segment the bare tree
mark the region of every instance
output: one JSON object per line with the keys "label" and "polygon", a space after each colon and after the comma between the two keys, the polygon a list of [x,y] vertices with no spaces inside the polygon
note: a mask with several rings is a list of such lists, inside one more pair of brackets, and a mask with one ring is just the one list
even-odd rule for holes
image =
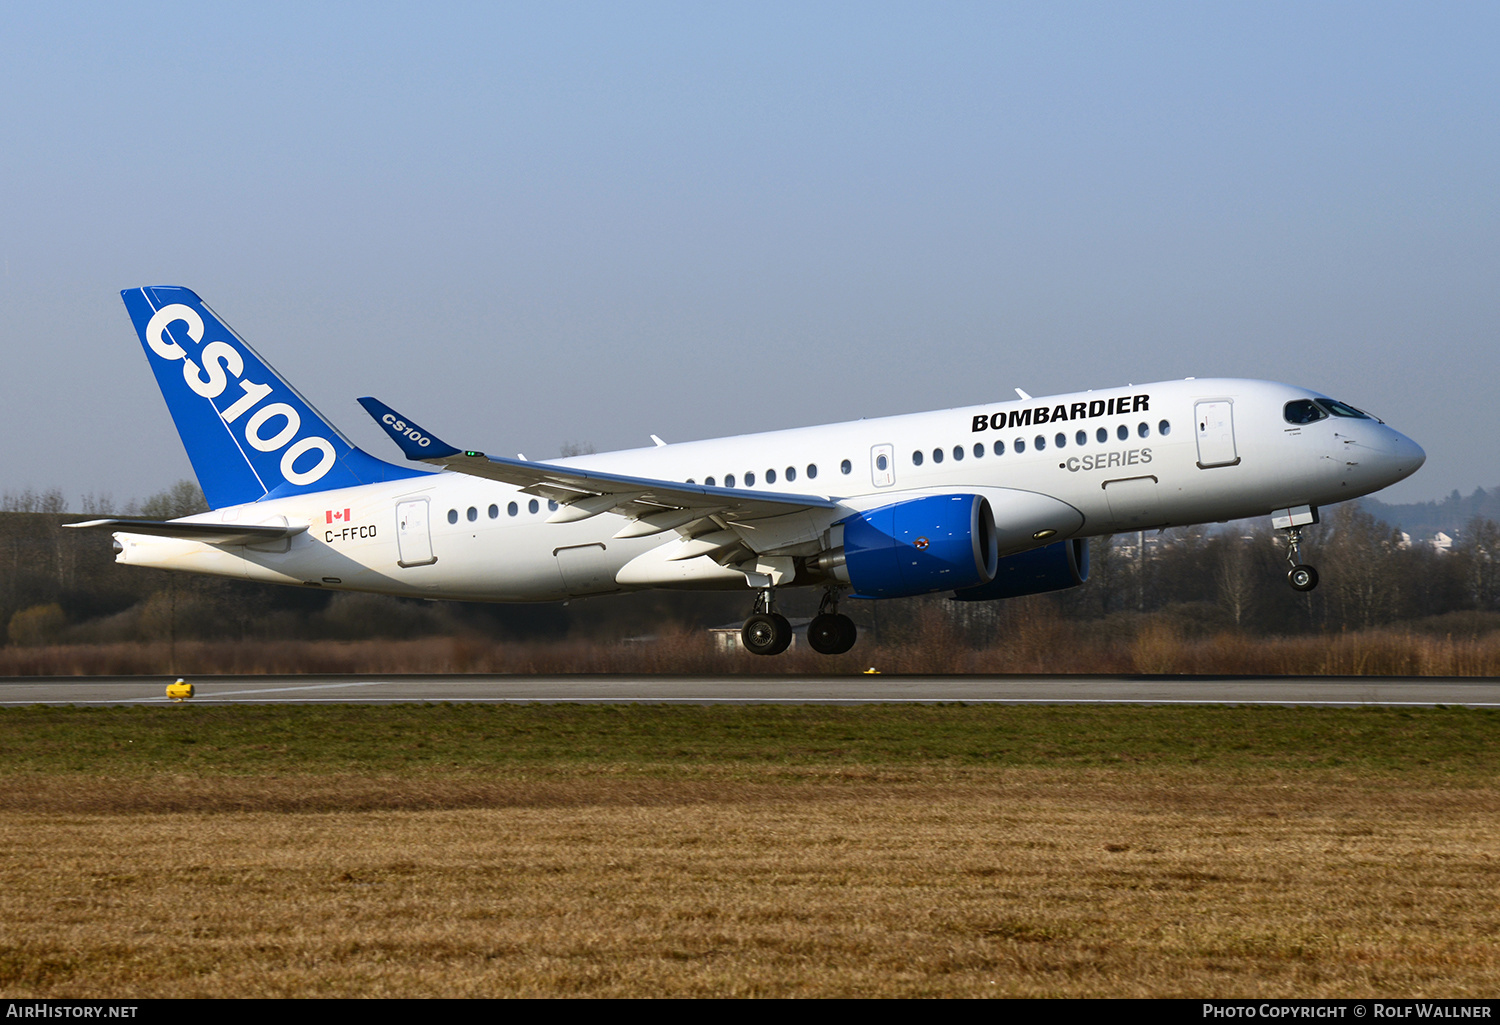
{"label": "bare tree", "polygon": [[1487,610],[1500,608],[1500,525],[1496,521],[1476,516],[1467,524],[1454,554],[1466,561],[1465,574],[1470,598],[1475,609]]}
{"label": "bare tree", "polygon": [[207,511],[209,507],[199,486],[191,480],[180,480],[170,488],[148,498],[140,507],[142,516],[160,519],[170,519]]}
{"label": "bare tree", "polygon": [[1394,556],[1400,545],[1400,534],[1351,502],[1339,505],[1331,518],[1331,537],[1323,546],[1323,558],[1326,565],[1323,580],[1341,626],[1367,628],[1387,621],[1399,605],[1400,581]]}
{"label": "bare tree", "polygon": [[53,488],[39,494],[30,486],[20,493],[6,492],[0,499],[0,511],[59,514],[66,511],[66,501],[60,488]]}
{"label": "bare tree", "polygon": [[1230,616],[1237,629],[1255,606],[1255,596],[1260,584],[1257,562],[1251,549],[1252,541],[1237,537],[1225,536],[1214,547],[1214,582],[1219,603]]}

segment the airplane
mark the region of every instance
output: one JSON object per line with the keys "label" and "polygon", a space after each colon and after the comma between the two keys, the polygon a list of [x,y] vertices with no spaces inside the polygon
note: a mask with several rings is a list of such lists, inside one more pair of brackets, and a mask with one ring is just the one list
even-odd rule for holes
{"label": "airplane", "polygon": [[856,625],[838,609],[843,598],[874,600],[947,592],[960,601],[988,601],[1073,587],[1088,580],[1088,537],[1268,515],[1285,538],[1289,585],[1302,592],[1317,586],[1317,571],[1301,559],[1301,529],[1319,521],[1319,507],[1367,495],[1410,476],[1426,459],[1418,444],[1354,406],[1304,388],[1251,379],[1188,379],[1035,398],[1016,388],[1018,398],[975,406],[680,443],[537,462],[455,447],[374,397],[358,400],[406,457],[398,464],[355,447],[189,288],[150,285],[121,294],[212,512],[172,520],[98,519],[69,526],[112,530],[117,563],[311,587],[460,601],[543,602],[651,588],[748,589],[754,596],[740,638],[750,653],[778,655],[792,642],[792,626],[776,609],[779,588],[816,587],[824,592],[806,640],[820,654],[842,654],[856,643]]}

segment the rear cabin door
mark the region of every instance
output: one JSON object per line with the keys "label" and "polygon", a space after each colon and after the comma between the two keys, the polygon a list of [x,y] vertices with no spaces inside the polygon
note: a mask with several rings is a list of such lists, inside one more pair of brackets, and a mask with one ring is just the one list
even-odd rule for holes
{"label": "rear cabin door", "polygon": [[428,565],[437,561],[432,550],[428,513],[429,501],[425,498],[400,502],[397,507],[398,564],[402,567]]}

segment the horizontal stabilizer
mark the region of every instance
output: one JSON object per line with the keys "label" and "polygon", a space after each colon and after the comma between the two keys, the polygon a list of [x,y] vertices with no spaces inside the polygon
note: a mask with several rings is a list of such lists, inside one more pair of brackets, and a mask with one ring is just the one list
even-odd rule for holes
{"label": "horizontal stabilizer", "polygon": [[65,527],[81,529],[106,529],[116,532],[167,537],[210,544],[230,545],[267,543],[290,538],[309,529],[307,524],[281,525],[264,524],[260,525],[126,519],[111,518],[64,524]]}

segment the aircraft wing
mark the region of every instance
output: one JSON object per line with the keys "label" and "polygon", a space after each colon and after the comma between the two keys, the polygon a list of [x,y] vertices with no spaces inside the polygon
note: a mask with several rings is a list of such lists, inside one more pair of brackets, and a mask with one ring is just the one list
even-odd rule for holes
{"label": "aircraft wing", "polygon": [[[618,514],[630,520],[615,537],[639,537],[674,529],[688,539],[731,530],[735,524],[745,524],[735,538],[757,553],[811,540],[832,521],[828,516],[807,518],[806,514],[840,509],[837,503],[827,497],[741,489],[712,487],[485,455],[481,452],[460,450],[442,441],[380,401],[366,396],[358,401],[409,458],[455,471],[508,484],[559,504],[548,520],[565,523],[604,513]],[[787,518],[776,526],[750,527],[750,522]],[[715,554],[715,548],[699,544],[695,554]]]}
{"label": "aircraft wing", "polygon": [[62,526],[78,529],[107,529],[117,532],[166,537],[212,544],[255,544],[287,539],[308,529],[308,524],[281,525],[170,521],[108,518],[66,524]]}

